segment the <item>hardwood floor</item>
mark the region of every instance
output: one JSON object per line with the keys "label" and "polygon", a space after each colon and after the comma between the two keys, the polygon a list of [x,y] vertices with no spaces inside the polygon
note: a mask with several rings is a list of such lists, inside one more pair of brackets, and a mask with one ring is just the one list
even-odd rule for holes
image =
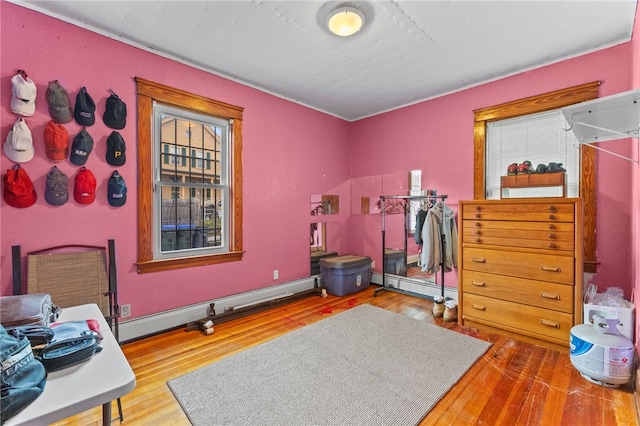
{"label": "hardwood floor", "polygon": [[[227,356],[358,305],[366,303],[492,342],[493,346],[487,352],[426,416],[419,425],[596,425],[600,426],[638,425],[633,392],[630,385],[615,389],[595,385],[584,379],[570,363],[568,349],[560,351],[524,342],[502,335],[435,319],[431,315],[432,301],[386,291],[374,297],[373,292],[377,285],[354,295],[322,298],[314,296],[216,326],[214,334],[205,335],[198,331],[187,331],[183,328],[124,344],[123,350],[137,376],[137,387],[122,399],[126,425],[189,425],[188,420],[167,386],[167,381]],[[100,425],[102,408],[96,408],[59,422],[55,425]],[[113,403],[114,416],[117,410]]]}

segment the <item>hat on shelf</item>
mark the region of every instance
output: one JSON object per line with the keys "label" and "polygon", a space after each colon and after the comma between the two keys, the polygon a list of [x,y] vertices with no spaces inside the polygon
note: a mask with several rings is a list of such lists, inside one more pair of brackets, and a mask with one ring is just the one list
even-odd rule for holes
{"label": "hat on shelf", "polygon": [[50,120],[45,127],[45,134],[44,138],[47,158],[57,162],[63,161],[67,158],[69,150],[69,136],[65,126],[54,120]]}
{"label": "hat on shelf", "polygon": [[126,202],[127,189],[126,184],[124,180],[117,170],[114,170],[108,182],[108,203],[112,206],[118,207],[123,206]]}
{"label": "hat on shelf", "polygon": [[4,149],[5,155],[14,162],[21,163],[30,161],[34,155],[34,148],[32,134],[25,121],[23,118],[18,118],[14,123],[5,140]]}
{"label": "hat on shelf", "polygon": [[53,166],[50,172],[47,174],[45,192],[45,199],[48,204],[55,206],[60,206],[64,204],[68,201],[68,179],[67,175],[58,169],[57,166]]}
{"label": "hat on shelf", "polygon": [[104,124],[113,129],[123,129],[126,125],[127,108],[125,103],[109,88],[110,97],[106,99],[106,108],[103,117]]}
{"label": "hat on shelf", "polygon": [[18,73],[11,79],[12,87],[12,96],[10,102],[10,110],[16,114],[23,116],[32,116],[35,112],[35,104],[37,92],[35,83],[28,77],[26,72],[22,70],[18,70]]}
{"label": "hat on shelf", "polygon": [[73,119],[73,112],[71,106],[71,102],[68,93],[65,88],[61,86],[57,79],[49,82],[46,94],[46,98],[48,103],[50,116],[55,120],[63,124],[71,122]]}
{"label": "hat on shelf", "polygon": [[77,203],[87,205],[92,203],[95,201],[96,181],[95,177],[90,170],[83,166],[78,171],[75,177],[74,192],[74,198]]}
{"label": "hat on shelf", "polygon": [[86,126],[92,126],[95,122],[95,113],[96,107],[94,101],[88,93],[85,87],[82,87],[76,96],[76,99],[74,111],[74,117],[76,122],[81,125]]}
{"label": "hat on shelf", "polygon": [[107,144],[106,161],[110,164],[114,166],[121,166],[125,164],[126,160],[126,145],[124,140],[120,133],[114,130],[107,138]]}
{"label": "hat on shelf", "polygon": [[19,208],[24,208],[32,206],[37,201],[37,195],[32,182],[26,171],[18,164],[16,164],[10,169],[8,169],[6,174],[4,177],[4,187],[3,196],[6,203],[11,206]]}
{"label": "hat on shelf", "polygon": [[81,166],[85,165],[89,156],[93,148],[94,141],[90,134],[87,132],[86,128],[84,128],[74,137],[71,149],[70,159],[71,163]]}

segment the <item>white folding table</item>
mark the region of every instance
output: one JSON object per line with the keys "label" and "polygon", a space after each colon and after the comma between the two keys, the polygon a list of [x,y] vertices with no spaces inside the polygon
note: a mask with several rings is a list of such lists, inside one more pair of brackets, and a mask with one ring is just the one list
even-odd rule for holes
{"label": "white folding table", "polygon": [[33,402],[22,411],[5,422],[5,426],[48,424],[61,420],[100,405],[103,405],[103,425],[111,424],[111,402],[133,390],[136,384],[136,378],[129,364],[104,317],[96,304],[87,304],[63,309],[57,322],[90,319],[98,320],[103,338],[101,344],[102,350],[94,355],[89,361],[48,374],[44,392]]}

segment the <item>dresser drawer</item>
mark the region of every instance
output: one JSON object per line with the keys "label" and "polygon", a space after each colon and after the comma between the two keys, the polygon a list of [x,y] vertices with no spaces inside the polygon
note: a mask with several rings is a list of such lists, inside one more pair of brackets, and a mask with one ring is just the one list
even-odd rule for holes
{"label": "dresser drawer", "polygon": [[538,222],[516,221],[503,221],[481,220],[465,220],[462,226],[463,230],[472,228],[475,229],[487,230],[491,229],[496,230],[510,230],[517,229],[522,230],[543,232],[574,233],[574,223],[558,222]]}
{"label": "dresser drawer", "polygon": [[[492,221],[477,221],[478,226],[464,226],[462,232],[463,242],[472,244],[506,246],[550,250],[571,251],[575,250],[573,229],[569,232],[561,232],[556,230],[542,229],[531,229],[523,225],[531,223],[529,222],[496,222],[494,223],[513,225],[510,227],[496,227],[484,226],[482,225]],[[546,224],[540,222],[530,222],[547,228]],[[572,225],[564,223],[561,225]]]}
{"label": "dresser drawer", "polygon": [[466,294],[463,300],[463,320],[480,320],[496,327],[509,329],[514,331],[522,330],[539,335],[564,340],[568,345],[570,330],[573,324],[573,318],[571,314],[539,308],[472,294]]}
{"label": "dresser drawer", "polygon": [[574,286],[547,282],[472,271],[465,271],[462,275],[462,285],[463,297],[470,293],[495,299],[499,299],[527,305],[569,313],[573,313]]}
{"label": "dresser drawer", "polygon": [[465,220],[491,220],[514,221],[534,221],[549,222],[553,223],[558,222],[573,222],[575,219],[574,204],[570,203],[555,203],[551,202],[541,203],[529,203],[520,201],[516,203],[497,202],[493,203],[471,203],[462,205],[462,218]]}
{"label": "dresser drawer", "polygon": [[464,246],[462,267],[465,271],[474,271],[525,278],[536,280],[574,285],[574,260],[573,256],[539,254],[535,253],[516,253],[506,250],[494,250]]}

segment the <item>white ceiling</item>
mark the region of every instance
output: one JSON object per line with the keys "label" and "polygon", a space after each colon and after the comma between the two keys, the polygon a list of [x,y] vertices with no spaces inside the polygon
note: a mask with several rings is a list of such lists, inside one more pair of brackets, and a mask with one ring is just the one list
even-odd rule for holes
{"label": "white ceiling", "polygon": [[[607,47],[630,41],[638,0],[486,1],[394,0],[344,1],[65,1],[9,0],[16,3],[128,43],[195,66],[349,121],[356,120]],[[365,29],[350,39],[333,36],[323,29],[323,13],[342,3],[358,7],[368,19]]]}

